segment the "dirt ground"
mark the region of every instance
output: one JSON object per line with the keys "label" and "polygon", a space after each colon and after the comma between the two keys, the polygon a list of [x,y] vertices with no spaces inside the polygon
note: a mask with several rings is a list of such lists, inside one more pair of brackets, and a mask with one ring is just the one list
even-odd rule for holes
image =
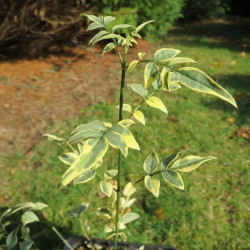
{"label": "dirt ground", "polygon": [[[64,119],[69,116],[75,115],[82,109],[88,106],[112,95],[114,86],[119,84],[120,76],[113,73],[120,67],[117,57],[114,53],[109,53],[102,57],[100,48],[95,48],[87,49],[84,45],[79,47],[68,49],[60,55],[51,55],[46,58],[40,58],[33,60],[29,60],[25,59],[12,62],[0,62],[0,156],[6,155],[9,152],[15,150],[27,153],[31,150],[34,145],[46,131],[46,127],[53,122],[59,119]],[[147,51],[151,45],[145,41],[140,41],[140,51],[137,46],[130,51],[130,56],[136,58],[138,52],[143,51]]]}

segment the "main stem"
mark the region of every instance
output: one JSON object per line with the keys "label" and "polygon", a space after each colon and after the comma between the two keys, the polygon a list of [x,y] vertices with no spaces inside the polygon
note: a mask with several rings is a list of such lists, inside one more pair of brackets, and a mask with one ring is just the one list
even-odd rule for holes
{"label": "main stem", "polygon": [[[117,248],[118,237],[119,231],[119,206],[121,187],[121,153],[119,150],[118,155],[118,165],[117,184],[117,192],[116,209],[115,228],[115,233],[116,233],[115,237],[114,246],[114,250],[118,249]],[[119,121],[123,120],[122,119],[123,102],[124,92],[125,83],[126,73],[126,65],[127,57],[128,47],[125,46],[124,51],[124,58],[121,62],[122,72],[121,78],[120,93],[120,97],[119,116]]]}

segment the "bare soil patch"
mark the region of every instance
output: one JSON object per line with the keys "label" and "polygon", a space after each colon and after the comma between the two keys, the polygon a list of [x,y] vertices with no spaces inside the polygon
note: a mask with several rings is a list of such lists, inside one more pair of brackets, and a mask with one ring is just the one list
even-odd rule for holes
{"label": "bare soil patch", "polygon": [[[119,85],[120,76],[112,72],[119,70],[119,63],[115,54],[111,53],[101,56],[101,48],[92,48],[87,50],[85,46],[80,46],[72,49],[67,49],[65,54],[59,56],[51,55],[46,58],[40,58],[33,60],[21,60],[13,62],[0,62],[0,69],[0,155],[4,155],[13,150],[17,150],[27,152],[32,148],[34,144],[46,131],[46,127],[53,122],[59,119],[64,119],[69,116],[77,115],[80,110],[113,94],[114,85]],[[140,41],[140,51],[148,50],[150,44],[145,41]],[[138,46],[130,51],[130,56],[136,57],[138,50]]]}

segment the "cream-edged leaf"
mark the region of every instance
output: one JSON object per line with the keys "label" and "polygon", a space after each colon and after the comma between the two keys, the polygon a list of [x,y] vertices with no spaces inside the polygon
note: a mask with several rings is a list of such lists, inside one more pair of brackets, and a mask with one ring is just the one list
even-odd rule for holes
{"label": "cream-edged leaf", "polygon": [[167,157],[161,164],[161,169],[164,170],[168,169],[173,162],[177,159],[180,153],[181,152],[176,152],[178,153],[175,153]]}
{"label": "cream-edged leaf", "polygon": [[162,171],[162,176],[164,181],[173,186],[182,190],[184,190],[184,183],[180,174],[176,171],[170,171],[164,170],[166,171]]}
{"label": "cream-edged leaf", "polygon": [[189,63],[197,63],[192,59],[184,57],[176,57],[172,59],[171,59],[168,64],[168,66],[173,66],[178,64]]}
{"label": "cream-edged leaf", "polygon": [[123,191],[123,195],[127,197],[128,200],[129,198],[136,190],[136,189],[133,184],[132,182],[128,182]]}
{"label": "cream-edged leaf", "polygon": [[159,197],[160,184],[160,180],[157,179],[148,175],[146,175],[144,179],[144,182],[146,187],[155,197]]}
{"label": "cream-edged leaf", "polygon": [[176,56],[176,55],[180,53],[180,50],[169,48],[164,48],[157,50],[154,55],[154,61],[157,62],[166,62],[170,60]]}
{"label": "cream-edged leaf", "polygon": [[[130,112],[132,112],[132,108],[131,105],[127,104],[123,104],[122,107],[124,112],[125,111],[132,113]],[[118,105],[116,106],[114,107],[118,109],[120,108],[120,105]]]}
{"label": "cream-edged leaf", "polygon": [[120,135],[123,139],[127,147],[138,150],[140,150],[140,148],[138,144],[130,130],[125,127],[122,126],[118,124],[112,127],[110,131],[114,133],[116,133]]}
{"label": "cream-edged leaf", "polygon": [[113,187],[111,183],[106,181],[101,181],[100,184],[100,188],[103,193],[109,197],[111,196],[113,189]]}
{"label": "cream-edged leaf", "polygon": [[137,219],[138,217],[139,219],[139,214],[131,212],[126,214],[121,218],[121,224],[126,224],[131,222]]}
{"label": "cream-edged leaf", "polygon": [[93,130],[102,131],[106,131],[108,129],[104,124],[102,121],[97,120],[84,124],[79,125],[78,127],[71,132],[72,134],[77,133],[81,131],[88,130],[88,129]]}
{"label": "cream-edged leaf", "polygon": [[85,140],[91,138],[99,138],[104,134],[96,130],[86,129],[88,130],[84,130],[74,134],[74,135],[70,137],[68,142],[71,144],[78,142],[82,140]]}
{"label": "cream-edged leaf", "polygon": [[126,120],[122,120],[118,122],[118,124],[126,128],[131,126],[132,125],[136,123],[132,120],[130,119],[124,119]]}
{"label": "cream-edged leaf", "polygon": [[136,26],[135,33],[137,33],[148,24],[152,22],[154,22],[154,20],[149,20],[151,21],[147,21],[141,24],[137,27]]}
{"label": "cream-edged leaf", "polygon": [[139,52],[138,55],[139,59],[142,60],[146,53],[144,52]]}
{"label": "cream-edged leaf", "polygon": [[74,162],[64,174],[62,177],[61,185],[62,187],[67,185],[78,176],[90,169],[94,166],[103,158],[106,153],[108,149],[108,145],[104,140],[99,138],[100,139],[89,139],[85,141],[84,145],[84,149],[80,154],[76,160]]}
{"label": "cream-edged leaf", "polygon": [[150,106],[152,107],[160,110],[167,114],[168,114],[168,112],[164,104],[158,97],[152,96],[153,97],[149,97],[147,100],[146,98],[146,103]]}
{"label": "cream-edged leaf", "polygon": [[128,67],[128,72],[131,72],[136,66],[139,62],[138,60],[135,60],[131,61]]}
{"label": "cream-edged leaf", "polygon": [[208,161],[217,159],[216,157],[210,156],[206,157],[192,156],[188,156],[178,160],[175,162],[174,163],[170,169],[171,170],[176,170],[182,172],[189,172],[196,169],[197,168],[202,164]]}
{"label": "cream-edged leaf", "polygon": [[89,41],[89,44],[94,44],[96,40],[97,40],[101,37],[105,35],[108,35],[110,33],[107,31],[103,30],[99,32]]}
{"label": "cream-edged leaf", "polygon": [[158,167],[159,161],[157,154],[154,152],[150,154],[145,160],[143,166],[144,171],[148,174],[149,174],[154,171]]}
{"label": "cream-edged leaf", "polygon": [[58,158],[64,163],[68,165],[74,164],[72,163],[77,159],[78,155],[72,152],[68,152],[70,153],[65,153],[59,156]]}
{"label": "cream-edged leaf", "polygon": [[225,89],[215,82],[212,78],[202,71],[196,68],[190,67],[186,67],[179,70],[175,70],[175,72],[178,77],[181,84],[195,91],[204,93],[216,96],[221,99],[228,102],[237,108],[237,105],[234,99]]}
{"label": "cream-edged leaf", "polygon": [[117,46],[115,44],[111,42],[112,43],[108,43],[104,48],[102,53],[103,55],[109,52],[115,48]]}
{"label": "cream-edged leaf", "polygon": [[143,85],[139,84],[128,84],[128,86],[132,88],[132,90],[144,98],[147,94],[147,90],[145,89]]}
{"label": "cream-edged leaf", "polygon": [[135,119],[144,125],[145,125],[145,119],[144,115],[141,111],[137,110],[133,112],[133,115]]}
{"label": "cream-edged leaf", "polygon": [[125,157],[127,156],[128,152],[128,148],[125,142],[123,137],[119,134],[117,133],[113,130],[111,131],[110,129],[110,131],[104,134],[104,138],[107,143],[112,147],[116,149],[119,149]]}
{"label": "cream-edged leaf", "polygon": [[115,178],[116,174],[117,176],[118,170],[109,170],[105,172],[104,175],[105,180],[109,180],[113,179],[114,176]]}
{"label": "cream-edged leaf", "polygon": [[159,68],[153,63],[155,62],[150,62],[146,64],[144,72],[144,85],[145,89],[148,89],[150,87],[157,77],[159,73]]}
{"label": "cream-edged leaf", "polygon": [[80,184],[85,183],[91,180],[95,177],[96,173],[95,169],[96,169],[95,165],[94,167],[86,171],[78,176],[74,179],[74,184],[77,185],[75,184]]}

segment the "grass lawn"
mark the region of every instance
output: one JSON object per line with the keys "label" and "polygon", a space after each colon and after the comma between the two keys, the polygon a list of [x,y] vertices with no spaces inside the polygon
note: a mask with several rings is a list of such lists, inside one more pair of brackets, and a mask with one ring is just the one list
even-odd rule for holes
{"label": "grass lawn", "polygon": [[[197,30],[193,27],[170,31],[165,42],[152,44],[152,50],[146,54],[151,54],[159,47],[172,47],[182,50],[181,56],[189,57],[198,62],[197,66],[212,76],[235,97],[239,107],[238,111],[232,106],[214,97],[196,93],[184,88],[170,94],[163,92],[159,95],[164,102],[169,112],[168,116],[153,108],[142,106],[142,110],[146,117],[146,127],[139,124],[133,127],[132,131],[141,147],[141,151],[129,150],[129,154],[123,166],[122,175],[127,180],[137,180],[143,173],[142,165],[145,159],[152,151],[156,151],[161,160],[178,151],[184,155],[216,156],[218,161],[209,161],[193,172],[183,174],[185,186],[185,192],[175,189],[162,182],[160,195],[159,199],[154,198],[142,185],[138,185],[137,201],[132,210],[140,214],[140,219],[130,224],[126,230],[129,241],[152,244],[171,245],[179,249],[246,249],[250,247],[248,237],[248,218],[249,202],[247,205],[249,157],[249,143],[244,137],[244,132],[249,123],[249,114],[246,107],[249,103],[250,61],[248,51],[242,47],[238,46],[238,40],[249,43],[249,38],[243,34],[240,38],[237,32],[230,34],[230,39],[236,43],[223,43],[209,35],[212,28]],[[58,159],[59,153],[66,152],[63,148],[41,139],[37,144],[30,155],[26,158],[20,151],[3,159],[5,166],[9,170],[0,169],[1,177],[5,173],[7,178],[13,182],[10,188],[10,205],[25,201],[43,201],[49,205],[48,209],[44,209],[42,223],[39,227],[40,232],[34,236],[43,238],[37,241],[43,250],[63,246],[50,229],[50,225],[55,225],[65,236],[82,233],[79,223],[67,215],[70,210],[80,206],[82,202],[91,202],[89,211],[85,213],[89,223],[91,237],[105,238],[102,218],[97,217],[95,213],[96,209],[108,201],[99,197],[98,177],[86,184],[75,186],[71,185],[61,191],[57,191],[56,187],[65,168]],[[110,105],[106,101],[96,104],[81,111],[78,117],[72,117],[56,123],[49,126],[46,132],[68,138],[72,130],[80,123],[85,123],[96,119],[115,123],[118,117],[117,110],[113,107],[118,103],[117,94],[113,97],[114,103]],[[103,169],[116,168],[116,151],[110,149],[104,161]],[[143,68],[139,67],[128,75],[127,83],[142,83]],[[125,94],[125,103],[135,103],[139,101],[127,86]],[[223,27],[217,26],[221,37],[228,38],[228,33],[223,31]]]}

